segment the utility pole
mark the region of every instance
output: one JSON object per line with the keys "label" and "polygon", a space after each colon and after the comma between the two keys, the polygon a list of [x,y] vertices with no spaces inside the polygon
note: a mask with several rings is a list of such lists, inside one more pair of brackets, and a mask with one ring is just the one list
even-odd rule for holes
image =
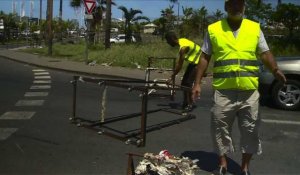
{"label": "utility pole", "polygon": [[279,0],[277,2],[277,7],[281,5],[283,3],[281,2],[283,1]]}
{"label": "utility pole", "polygon": [[[42,23],[42,0],[40,0],[40,13],[39,11],[40,15],[39,24],[41,27]],[[41,29],[40,30],[41,32]]]}
{"label": "utility pole", "polygon": [[38,22],[39,26],[40,33],[39,36],[39,43],[38,43],[40,47],[42,42],[43,37],[42,26],[42,0],[40,0],[40,7],[39,12],[40,10],[39,14],[40,13],[39,15],[40,17]]}
{"label": "utility pole", "polygon": [[51,56],[52,56],[52,47],[53,41],[52,26],[53,10],[53,0],[47,0],[47,31],[48,47],[48,55]]}
{"label": "utility pole", "polygon": [[180,15],[179,17],[180,9],[180,4],[178,0],[177,3],[178,7],[177,16],[177,30],[179,35],[179,30],[180,32],[179,27],[179,23]]}
{"label": "utility pole", "polygon": [[63,0],[60,0],[59,15],[59,33],[60,31],[59,36],[59,41],[63,42],[62,41],[62,10]]}
{"label": "utility pole", "polygon": [[111,0],[107,0],[106,3],[106,18],[105,33],[105,49],[111,48],[110,47],[110,36],[111,20]]}

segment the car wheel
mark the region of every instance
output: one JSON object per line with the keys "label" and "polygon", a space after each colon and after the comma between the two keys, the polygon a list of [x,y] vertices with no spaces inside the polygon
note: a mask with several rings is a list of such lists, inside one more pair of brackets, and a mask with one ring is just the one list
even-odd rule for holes
{"label": "car wheel", "polygon": [[282,83],[278,82],[275,84],[272,90],[272,98],[276,106],[282,109],[289,110],[295,110],[299,108],[300,106],[300,82],[296,80],[287,80],[286,84],[283,87]]}

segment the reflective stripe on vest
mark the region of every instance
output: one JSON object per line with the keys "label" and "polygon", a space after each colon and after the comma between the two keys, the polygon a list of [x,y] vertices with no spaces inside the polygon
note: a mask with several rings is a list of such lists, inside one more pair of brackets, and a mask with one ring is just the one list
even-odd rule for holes
{"label": "reflective stripe on vest", "polygon": [[249,66],[259,66],[258,62],[257,60],[253,60],[237,59],[229,59],[231,60],[226,60],[218,61],[214,62],[214,67],[226,66],[230,65],[234,65]]}
{"label": "reflective stripe on vest", "polygon": [[214,73],[213,77],[216,78],[231,78],[246,77],[258,77],[258,72],[246,72],[242,71],[244,72],[232,72],[218,73]]}
{"label": "reflective stripe on vest", "polygon": [[199,55],[200,57],[201,51],[200,46],[193,42],[189,40],[184,38],[180,38],[179,40],[180,50],[183,47],[188,47],[189,49],[188,53],[185,56],[185,60],[191,62],[189,63],[198,64],[199,60]]}
{"label": "reflective stripe on vest", "polygon": [[258,88],[258,62],[256,56],[256,50],[259,39],[260,29],[259,24],[244,18],[240,27],[238,35],[235,38],[232,31],[228,24],[226,19],[222,20],[210,25],[208,28],[210,39],[212,46],[212,58],[214,59],[213,76],[213,87],[216,89],[229,89],[252,90]]}

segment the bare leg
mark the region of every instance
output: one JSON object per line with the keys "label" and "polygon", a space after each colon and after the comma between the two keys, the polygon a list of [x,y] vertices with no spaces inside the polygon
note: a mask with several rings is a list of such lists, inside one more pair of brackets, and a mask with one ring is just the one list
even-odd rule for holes
{"label": "bare leg", "polygon": [[218,169],[214,170],[213,173],[215,175],[225,175],[227,172],[227,159],[225,153],[224,155],[220,155],[219,158],[219,165]]}
{"label": "bare leg", "polygon": [[248,172],[247,171],[249,170],[249,166],[251,158],[252,158],[252,154],[247,153],[243,153],[242,156],[242,163],[241,167],[242,171]]}
{"label": "bare leg", "polygon": [[225,168],[226,170],[227,168],[227,158],[225,154],[224,155],[220,155],[219,158],[219,166],[221,166]]}

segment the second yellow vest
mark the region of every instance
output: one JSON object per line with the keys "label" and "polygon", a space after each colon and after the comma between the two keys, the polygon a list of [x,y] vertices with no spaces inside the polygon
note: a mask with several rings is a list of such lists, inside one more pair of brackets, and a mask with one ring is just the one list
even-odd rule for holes
{"label": "second yellow vest", "polygon": [[180,38],[179,41],[180,49],[182,49],[184,47],[188,47],[189,49],[188,53],[186,54],[185,55],[185,60],[193,64],[198,64],[200,55],[201,53],[200,46],[193,42],[185,38]]}

